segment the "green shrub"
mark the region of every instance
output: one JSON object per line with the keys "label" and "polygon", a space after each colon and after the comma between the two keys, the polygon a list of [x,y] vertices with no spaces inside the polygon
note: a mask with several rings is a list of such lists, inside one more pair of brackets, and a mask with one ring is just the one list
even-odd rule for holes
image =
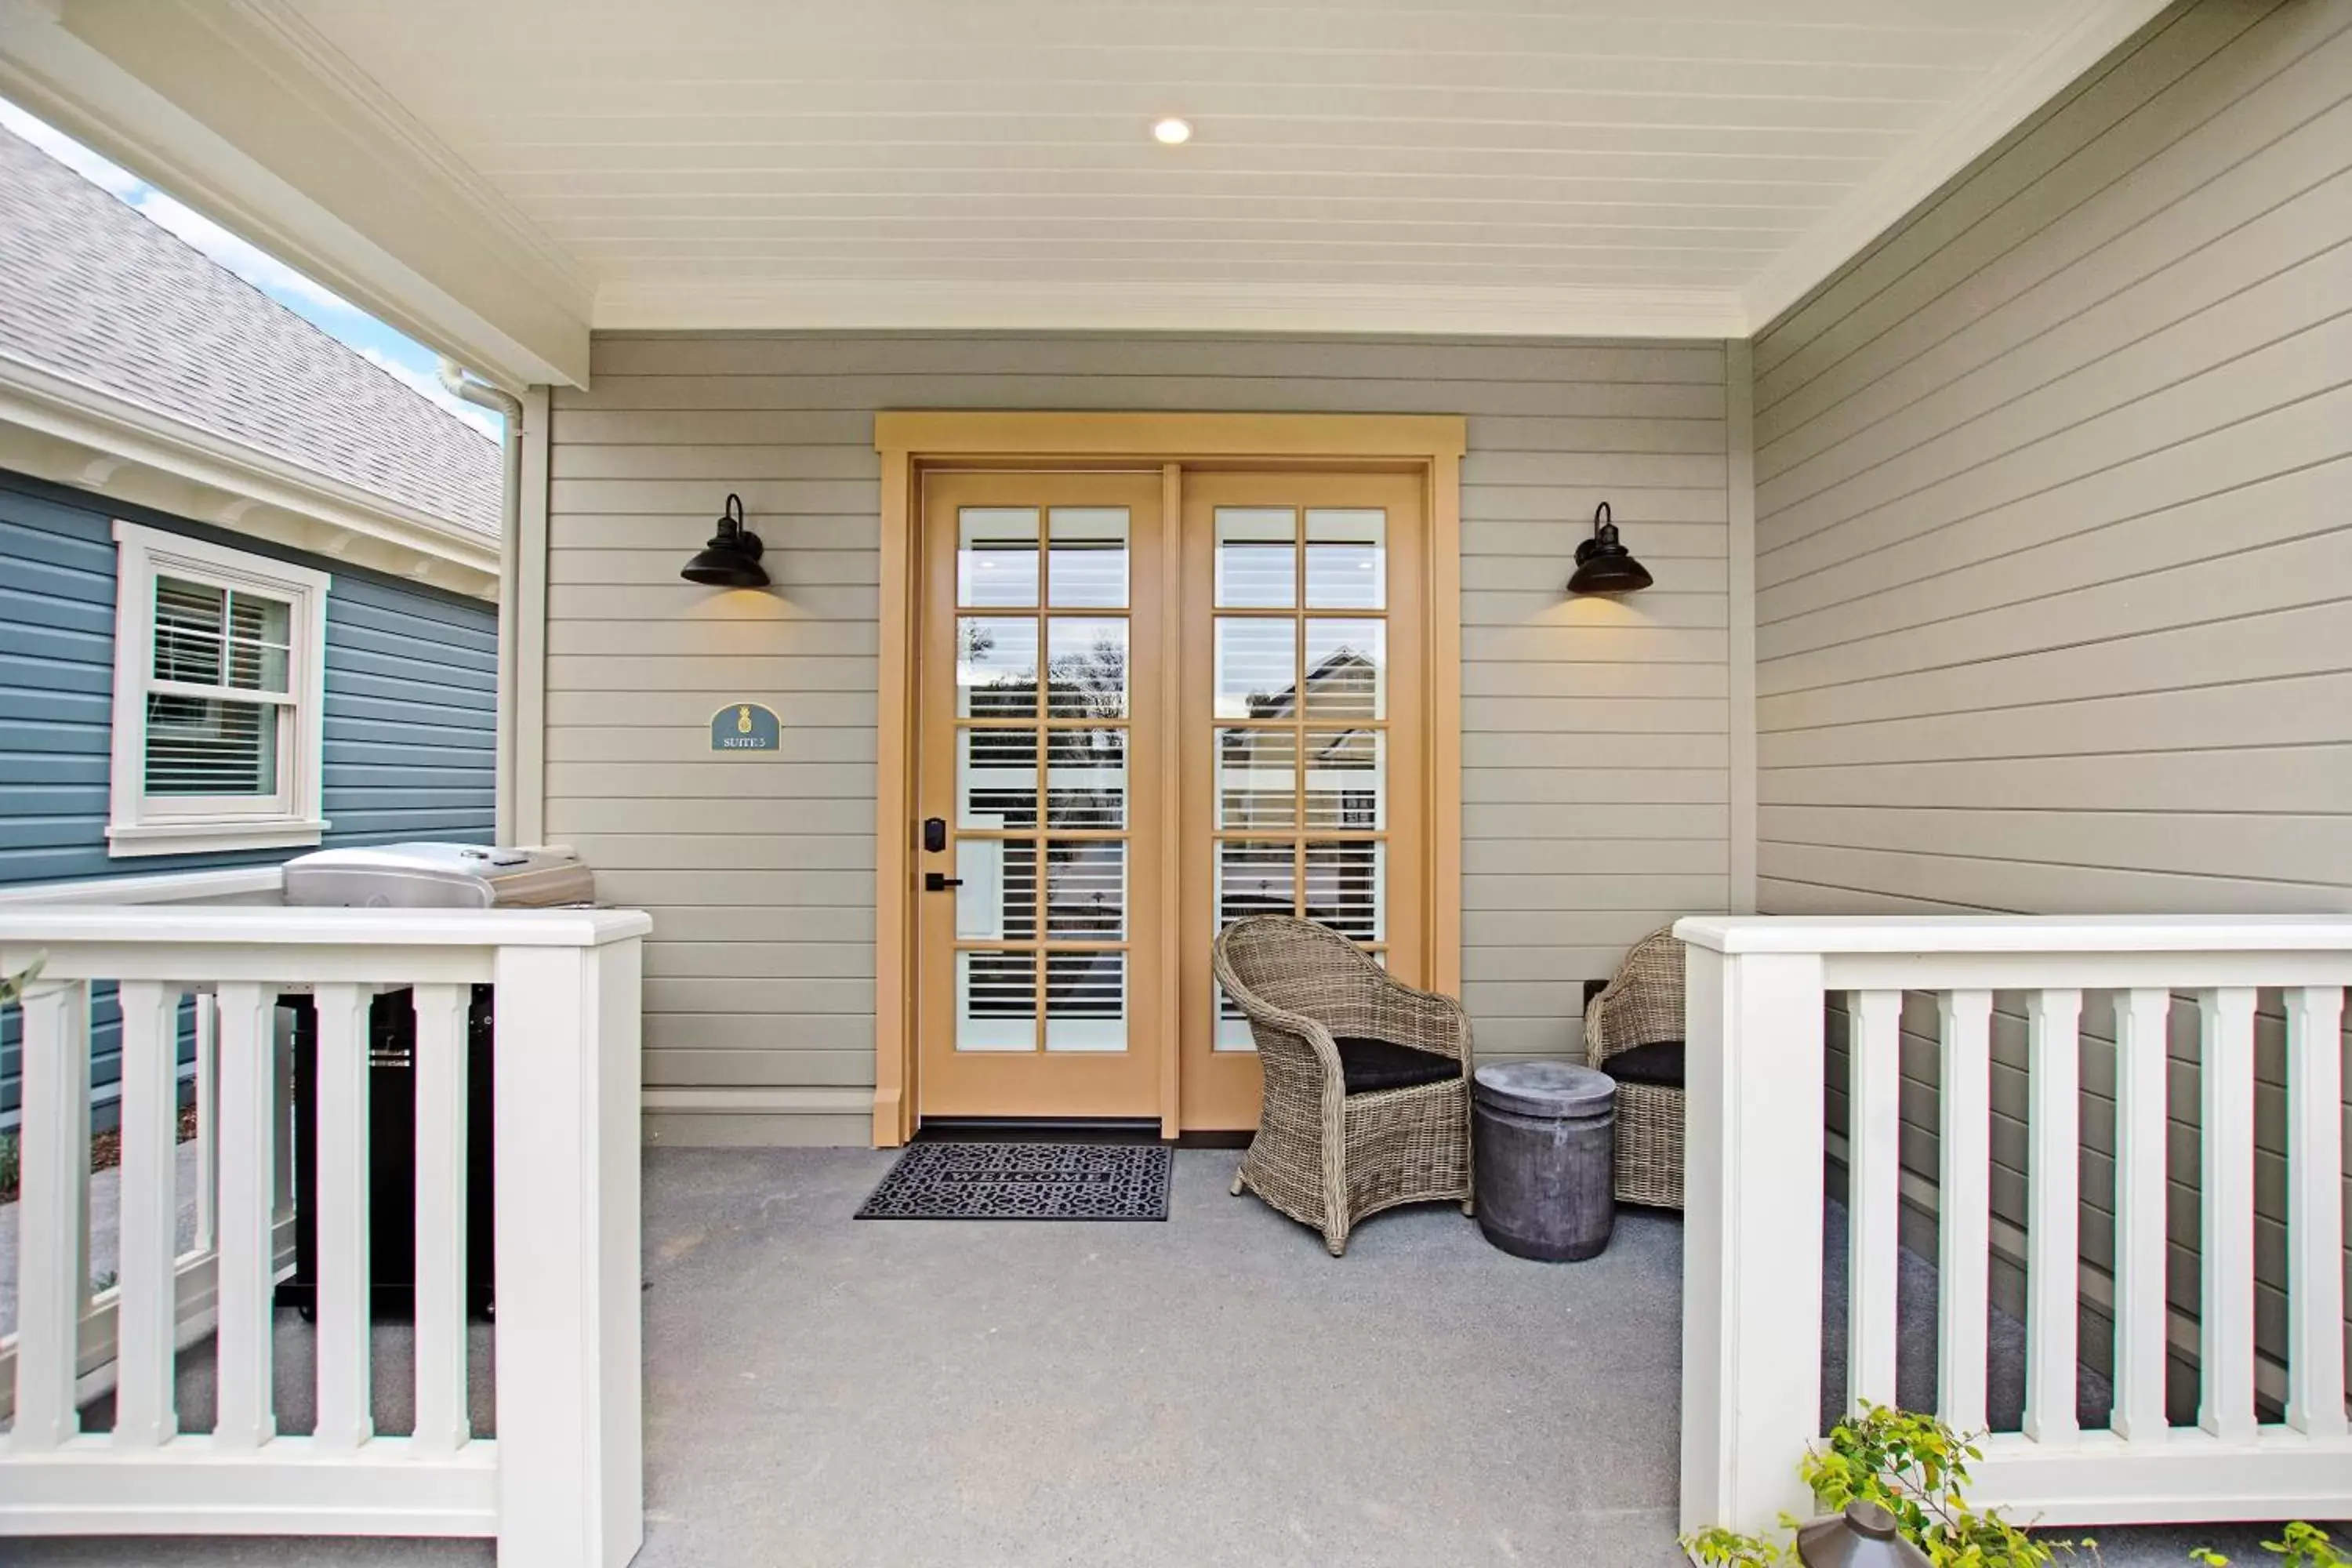
{"label": "green shrub", "polygon": [[[1982,1456],[1972,1439],[1959,1436],[1931,1415],[1865,1405],[1861,1415],[1837,1425],[1822,1447],[1810,1449],[1799,1470],[1822,1513],[1835,1513],[1856,1500],[1878,1503],[1895,1516],[1901,1533],[1921,1548],[1937,1568],[2045,1568],[2063,1555],[2098,1557],[2095,1542],[2033,1538],[1992,1510],[1976,1510],[1967,1504],[1968,1464]],[[1707,1568],[1778,1568],[1799,1563],[1793,1535],[1800,1521],[1783,1515],[1784,1542],[1714,1528],[1683,1538],[1684,1549]],[[2352,1559],[2337,1550],[2326,1531],[2300,1521],[2285,1527],[2280,1539],[2263,1543],[2279,1561],[2274,1568],[2352,1568]],[[2191,1561],[2207,1568],[2230,1568],[2230,1560],[2202,1546],[2190,1552]]]}

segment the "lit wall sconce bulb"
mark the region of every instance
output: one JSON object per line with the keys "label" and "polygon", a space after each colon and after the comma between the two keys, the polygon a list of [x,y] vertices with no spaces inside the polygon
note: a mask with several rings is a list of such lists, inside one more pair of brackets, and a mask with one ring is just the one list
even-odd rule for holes
{"label": "lit wall sconce bulb", "polygon": [[1187,121],[1175,117],[1168,117],[1159,121],[1153,127],[1153,135],[1161,144],[1175,145],[1183,143],[1191,138],[1192,128]]}

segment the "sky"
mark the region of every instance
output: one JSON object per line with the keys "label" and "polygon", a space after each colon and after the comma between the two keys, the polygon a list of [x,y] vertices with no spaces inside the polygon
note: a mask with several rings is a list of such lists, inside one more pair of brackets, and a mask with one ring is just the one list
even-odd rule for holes
{"label": "sky", "polygon": [[499,415],[459,399],[438,383],[436,353],[400,333],[309,278],[5,100],[0,99],[0,127],[36,145],[253,286],[352,348],[408,386],[496,438],[504,432]]}

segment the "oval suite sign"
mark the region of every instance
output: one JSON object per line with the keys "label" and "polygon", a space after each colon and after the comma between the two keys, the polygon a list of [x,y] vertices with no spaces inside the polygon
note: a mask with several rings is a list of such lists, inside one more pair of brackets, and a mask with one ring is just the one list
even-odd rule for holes
{"label": "oval suite sign", "polygon": [[736,703],[723,708],[712,716],[710,726],[710,742],[713,752],[772,752],[779,749],[781,727],[777,715],[770,709],[759,703]]}

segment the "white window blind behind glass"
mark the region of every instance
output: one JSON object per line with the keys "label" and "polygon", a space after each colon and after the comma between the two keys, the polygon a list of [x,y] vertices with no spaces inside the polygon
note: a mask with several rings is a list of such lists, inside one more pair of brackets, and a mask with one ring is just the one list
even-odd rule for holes
{"label": "white window blind behind glass", "polygon": [[159,574],[154,581],[153,667],[146,700],[147,743],[142,779],[146,794],[163,796],[274,796],[279,791],[280,713],[289,699],[291,605],[265,595]]}

